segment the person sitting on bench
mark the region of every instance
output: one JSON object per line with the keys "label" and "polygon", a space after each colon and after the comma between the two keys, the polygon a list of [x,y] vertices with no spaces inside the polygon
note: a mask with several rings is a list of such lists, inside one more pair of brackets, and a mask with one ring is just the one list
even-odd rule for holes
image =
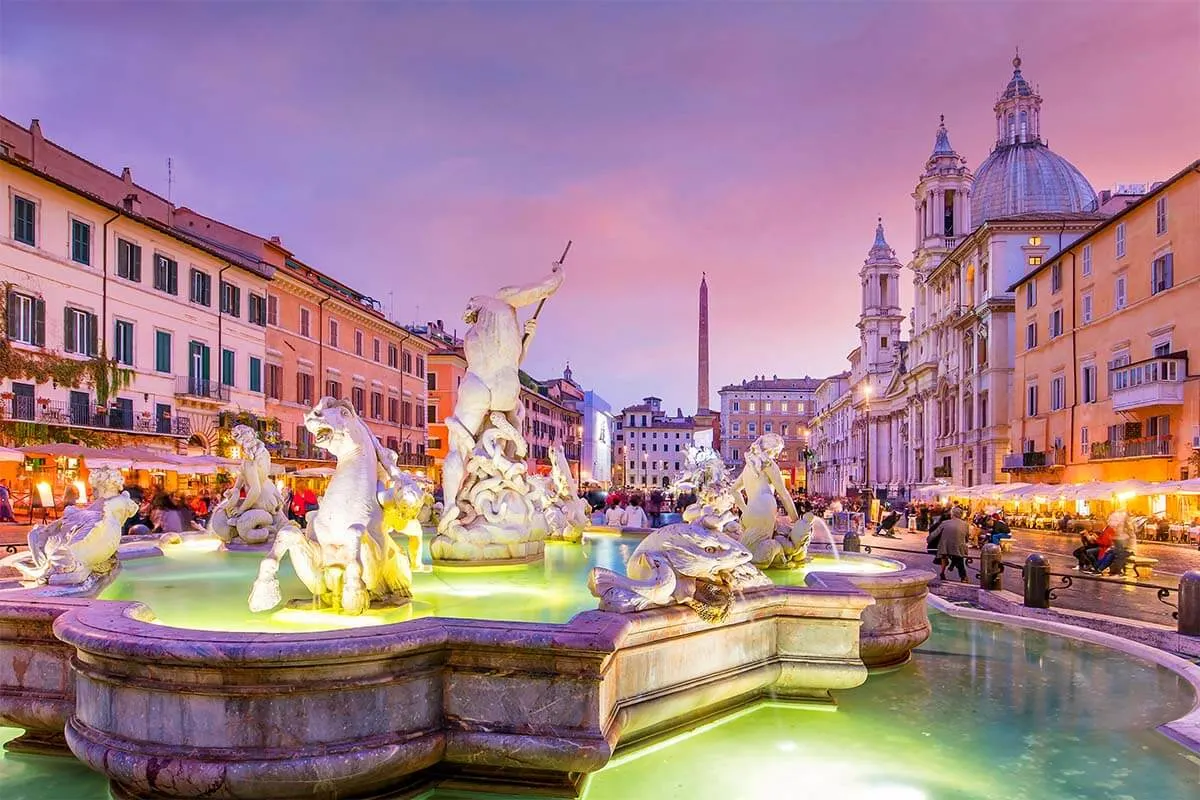
{"label": "person sitting on bench", "polygon": [[988,541],[992,544],[999,545],[1002,539],[1008,539],[1012,538],[1011,530],[1003,518],[1001,513],[998,511],[992,514],[992,523],[989,530]]}

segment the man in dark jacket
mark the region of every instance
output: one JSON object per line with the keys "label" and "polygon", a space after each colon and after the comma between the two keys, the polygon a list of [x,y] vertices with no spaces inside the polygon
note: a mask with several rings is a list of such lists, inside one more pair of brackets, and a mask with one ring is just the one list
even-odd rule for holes
{"label": "man in dark jacket", "polygon": [[969,527],[964,518],[964,511],[956,506],[951,513],[951,517],[939,526],[938,554],[941,568],[940,578],[945,581],[947,568],[952,567],[957,571],[961,582],[966,582],[967,578],[965,559],[968,553],[967,545],[969,533]]}

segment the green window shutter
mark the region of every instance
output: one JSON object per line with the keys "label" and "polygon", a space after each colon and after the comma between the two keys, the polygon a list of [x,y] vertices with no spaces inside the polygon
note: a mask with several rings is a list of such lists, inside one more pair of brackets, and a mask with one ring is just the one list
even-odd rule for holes
{"label": "green window shutter", "polygon": [[257,392],[262,390],[262,362],[258,357],[251,356],[249,362],[249,387],[251,391]]}
{"label": "green window shutter", "polygon": [[88,338],[87,342],[88,348],[88,355],[94,357],[98,355],[98,319],[96,315],[92,314],[86,314],[84,318],[86,321]]}
{"label": "green window shutter", "polygon": [[6,301],[6,323],[7,337],[12,340],[17,335],[18,321],[19,315],[16,300],[16,295],[13,291],[8,291]]}
{"label": "green window shutter", "polygon": [[163,331],[156,331],[156,371],[166,373],[172,372],[171,363],[171,335]]}
{"label": "green window shutter", "polygon": [[130,280],[137,282],[141,282],[142,278],[141,273],[141,259],[142,251],[140,246],[136,245],[131,245],[131,275]]}
{"label": "green window shutter", "polygon": [[39,347],[45,347],[45,303],[43,299],[38,298],[34,300],[33,309],[34,316],[33,323],[33,340],[32,344]]}
{"label": "green window shutter", "polygon": [[76,334],[76,314],[69,306],[64,309],[64,351],[68,353],[76,353],[75,344],[77,339]]}

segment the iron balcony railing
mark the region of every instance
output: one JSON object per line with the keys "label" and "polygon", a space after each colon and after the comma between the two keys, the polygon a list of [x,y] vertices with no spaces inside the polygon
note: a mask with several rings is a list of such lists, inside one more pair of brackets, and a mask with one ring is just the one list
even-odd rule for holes
{"label": "iron balcony railing", "polygon": [[1009,454],[1004,457],[1002,471],[1037,470],[1066,465],[1066,455],[1065,448],[1052,448],[1045,451],[1034,451]]}
{"label": "iron balcony railing", "polygon": [[1174,437],[1166,435],[1124,440],[1120,439],[1100,442],[1093,442],[1090,447],[1090,461],[1143,457],[1166,457],[1174,455]]}
{"label": "iron balcony railing", "polygon": [[46,398],[11,397],[0,408],[7,419],[61,427],[77,427],[137,433],[156,434],[185,437],[191,434],[189,419],[185,417],[155,416],[145,411],[135,414],[132,409],[115,406],[101,409],[90,400],[86,403],[73,403],[50,400]]}
{"label": "iron balcony railing", "polygon": [[190,376],[179,376],[176,380],[175,392],[177,396],[183,396],[206,399],[218,402],[228,402],[230,398],[230,387],[222,384],[218,381],[195,378]]}

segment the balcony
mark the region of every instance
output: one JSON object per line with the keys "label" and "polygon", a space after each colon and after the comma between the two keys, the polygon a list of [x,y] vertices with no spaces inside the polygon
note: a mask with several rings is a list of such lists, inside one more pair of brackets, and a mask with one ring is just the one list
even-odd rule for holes
{"label": "balcony", "polygon": [[124,409],[118,406],[101,410],[90,401],[85,404],[74,404],[52,401],[45,398],[11,397],[0,404],[0,419],[58,427],[77,428],[130,433],[187,437],[191,435],[190,420],[185,417],[164,417],[154,418],[150,412],[144,411],[136,415],[129,409]]}
{"label": "balcony", "polygon": [[1090,461],[1097,461],[1136,458],[1171,457],[1175,456],[1174,447],[1174,437],[1167,435],[1133,439],[1098,442],[1092,443],[1090,449]]}
{"label": "balcony", "polygon": [[1053,448],[1046,451],[1035,451],[1009,454],[1004,457],[1002,472],[1036,472],[1063,468],[1066,464],[1066,457],[1065,448]]}
{"label": "balcony", "polygon": [[1184,387],[1183,382],[1187,375],[1187,353],[1177,353],[1122,365],[1110,363],[1108,372],[1110,392],[1114,411],[1122,411],[1159,406],[1182,405],[1184,397]]}
{"label": "balcony", "polygon": [[180,376],[176,378],[175,396],[209,401],[215,403],[227,403],[230,399],[230,387],[222,384],[218,381],[200,379],[187,376]]}

